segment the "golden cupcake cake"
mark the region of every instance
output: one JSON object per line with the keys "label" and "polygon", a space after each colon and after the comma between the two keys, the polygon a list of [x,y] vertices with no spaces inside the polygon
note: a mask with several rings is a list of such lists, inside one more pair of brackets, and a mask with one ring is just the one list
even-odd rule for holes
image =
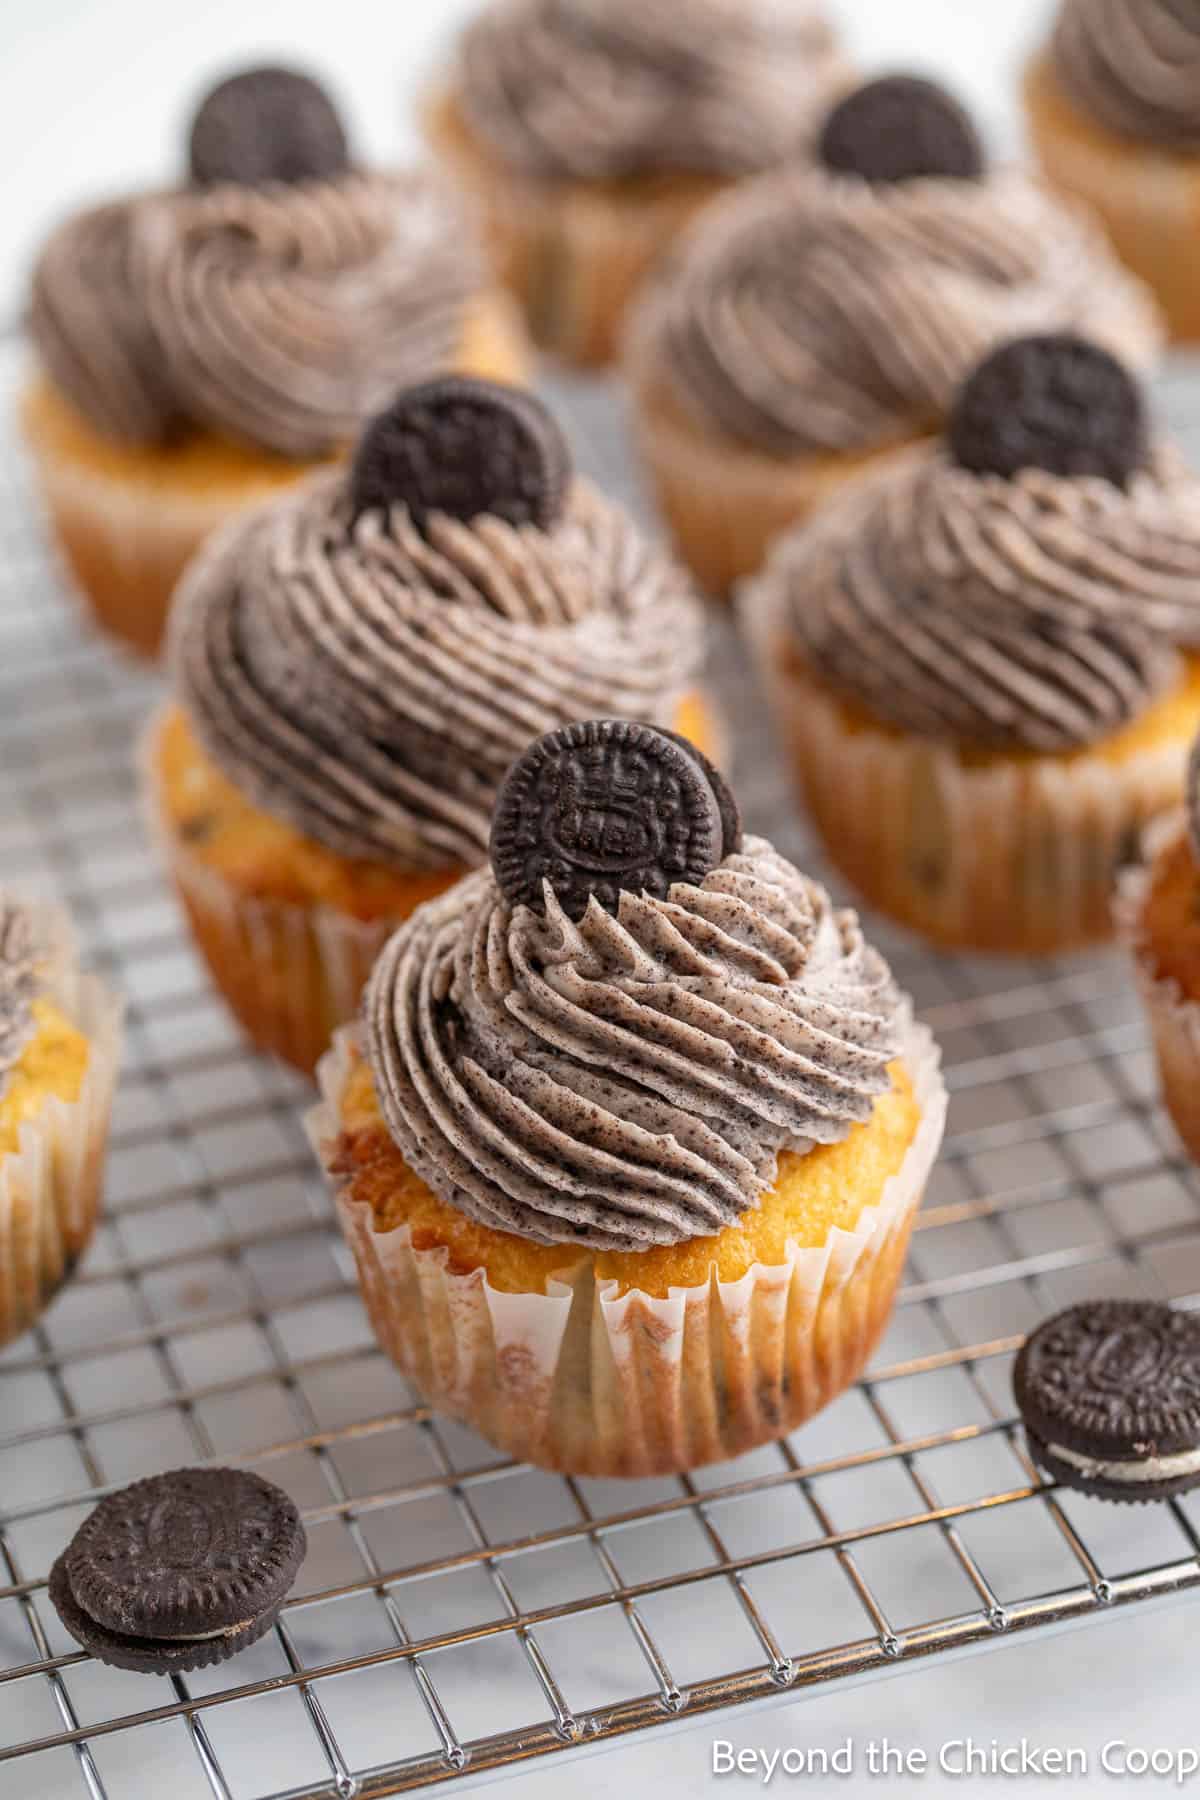
{"label": "golden cupcake cake", "polygon": [[309,1119],[379,1340],[433,1404],[470,1424],[515,1458],[579,1474],[648,1476],[722,1460],[793,1430],[860,1373],[888,1320],[915,1213],[943,1131],[945,1099],[936,1050],[855,919],[763,839],[745,835],[725,781],[675,737],[627,721],[591,720],[538,739],[515,764],[498,795],[489,864],[419,910],[390,939],[374,968],[358,1026],[342,1034],[321,1067],[322,1100]]}
{"label": "golden cupcake cake", "polygon": [[626,357],[642,451],[680,551],[706,588],[717,594],[759,568],[771,540],[873,464],[940,430],[961,378],[995,344],[1030,331],[1070,329],[1095,337],[1141,368],[1154,361],[1161,334],[1148,293],[1113,261],[1097,230],[1019,170],[990,168],[972,120],[953,97],[924,79],[888,75],[844,97],[824,121],[815,162],[752,182],[705,212],[655,278],[632,320]]}
{"label": "golden cupcake cake", "polygon": [[336,1028],[352,1016],[373,958],[395,924],[485,858],[494,795],[512,759],[534,734],[598,712],[670,726],[712,749],[714,726],[698,683],[706,645],[702,609],[683,570],[645,541],[629,516],[574,476],[567,444],[544,406],[521,391],[458,376],[408,390],[367,428],[350,466],[327,471],[226,530],[186,576],[173,616],[169,660],[174,696],[152,725],[144,756],[151,820],[215,980],[254,1041],[310,1071]]}
{"label": "golden cupcake cake", "polygon": [[429,141],[479,210],[499,271],[520,299],[537,343],[577,364],[602,364],[613,358],[628,301],[663,248],[702,204],[737,180],[806,155],[831,96],[851,79],[822,6],[811,0],[546,0],[492,0],[461,38],[454,64],[426,111]]}
{"label": "golden cupcake cake", "polygon": [[400,387],[451,369],[516,381],[526,373],[523,337],[509,300],[491,289],[481,254],[451,192],[430,174],[370,170],[354,161],[341,119],[323,89],[301,73],[263,67],[229,78],[206,96],[191,124],[187,175],[179,185],[94,206],[67,219],[49,236],[34,269],[28,315],[37,364],[21,405],[24,431],[59,544],[82,592],[102,626],[142,654],[157,653],[173,586],[189,557],[214,527],[345,450],[365,421]]}
{"label": "golden cupcake cake", "polygon": [[80,973],[67,921],[55,909],[26,902],[0,890],[0,1347],[32,1325],[69,1275],[91,1239],[101,1199],[105,1150],[120,1052],[122,1006],[98,979]]}
{"label": "golden cupcake cake", "polygon": [[1146,835],[1141,859],[1123,873],[1116,914],[1123,940],[1133,956],[1139,987],[1146,1007],[1159,1067],[1164,1104],[1190,1156],[1200,1162],[1200,737],[1189,760],[1184,807],[1157,822]]}
{"label": "golden cupcake cake", "polygon": [[1017,340],[992,353],[962,387],[945,440],[862,480],[808,525],[779,541],[762,576],[744,591],[744,615],[803,794],[833,862],[877,908],[946,947],[1049,954],[1110,937],[1113,884],[1149,820],[1178,807],[1189,744],[1200,720],[1200,482],[1152,432],[1139,384],[1107,350],[1065,334]]}
{"label": "golden cupcake cake", "polygon": [[1062,0],[1049,41],[1032,60],[1025,78],[1026,109],[1034,148],[1048,179],[1066,193],[1087,202],[1103,222],[1118,254],[1155,292],[1175,340],[1200,340],[1200,281],[1195,268],[1200,229],[1200,14],[1187,0]]}

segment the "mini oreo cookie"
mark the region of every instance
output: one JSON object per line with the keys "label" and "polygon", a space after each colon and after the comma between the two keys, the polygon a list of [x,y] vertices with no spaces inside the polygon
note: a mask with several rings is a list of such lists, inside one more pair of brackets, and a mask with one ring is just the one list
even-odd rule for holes
{"label": "mini oreo cookie", "polygon": [[1088,1302],[1071,1308],[1039,1327],[1024,1344],[1014,1369],[1014,1392],[1035,1461],[1053,1480],[1098,1498],[1128,1503],[1168,1497],[1200,1486],[1200,1317],[1157,1302],[1115,1300]]}
{"label": "mini oreo cookie", "polygon": [[198,1667],[222,1660],[261,1635],[275,1619],[305,1554],[306,1538],[299,1514],[288,1496],[265,1479],[241,1469],[182,1469],[140,1481],[105,1498],[85,1520],[55,1566],[50,1593],[68,1630],[100,1659],[151,1672]]}
{"label": "mini oreo cookie", "polygon": [[544,405],[531,393],[482,379],[451,375],[409,388],[367,425],[360,440],[349,480],[354,515],[402,502],[420,530],[431,514],[440,512],[466,522],[487,513],[515,526],[532,525],[548,531],[562,515],[571,481],[571,459],[564,435]]}
{"label": "mini oreo cookie", "polygon": [[953,96],[936,83],[915,76],[896,74],[869,82],[847,94],[828,114],[818,142],[818,157],[831,171],[857,175],[872,183],[884,184],[934,177],[977,182],[985,174],[986,158],[981,140],[969,113]]}
{"label": "mini oreo cookie", "polygon": [[723,859],[726,827],[721,800],[704,762],[691,746],[649,725],[621,720],[599,720],[569,725],[537,740],[508,773],[497,797],[491,835],[491,862],[501,892],[513,903],[543,910],[545,880],[569,918],[580,920],[593,896],[607,911],[616,912],[623,891],[665,898],[673,882],[699,884]]}
{"label": "mini oreo cookie", "polygon": [[351,163],[346,132],[334,104],[320,84],[300,72],[281,67],[265,66],[245,70],[224,80],[208,94],[195,113],[189,140],[189,164],[192,181],[201,186],[228,183],[250,186],[332,179],[346,172]]}
{"label": "mini oreo cookie", "polygon": [[1150,458],[1150,430],[1147,406],[1140,385],[1115,356],[1094,342],[1067,332],[1017,338],[988,354],[964,383],[952,408],[947,429],[948,446],[955,461],[969,471],[1011,478],[1024,469],[1034,468],[1065,477],[1099,477],[1123,489]]}

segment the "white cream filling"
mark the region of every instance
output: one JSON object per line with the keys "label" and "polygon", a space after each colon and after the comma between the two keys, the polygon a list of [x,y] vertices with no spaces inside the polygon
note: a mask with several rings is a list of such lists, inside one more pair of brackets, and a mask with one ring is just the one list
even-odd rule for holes
{"label": "white cream filling", "polygon": [[1089,1479],[1134,1484],[1171,1480],[1200,1471],[1200,1448],[1172,1455],[1135,1460],[1116,1461],[1097,1459],[1055,1444],[1048,1444],[1047,1449],[1054,1458],[1077,1469]]}

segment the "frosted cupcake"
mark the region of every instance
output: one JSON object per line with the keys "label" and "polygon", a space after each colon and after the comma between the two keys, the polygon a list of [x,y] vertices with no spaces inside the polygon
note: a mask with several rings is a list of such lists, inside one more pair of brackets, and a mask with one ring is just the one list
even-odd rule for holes
{"label": "frosted cupcake", "polygon": [[32,1325],[72,1271],[92,1236],[100,1201],[109,1118],[120,1053],[122,1007],[97,979],[80,975],[66,920],[53,909],[35,907],[0,891],[0,1346]]}
{"label": "frosted cupcake", "polygon": [[310,1071],[338,1025],[353,1015],[364,979],[389,930],[485,857],[495,792],[512,759],[534,733],[600,711],[678,728],[711,748],[712,726],[697,684],[705,648],[702,611],[682,570],[645,542],[629,517],[572,474],[569,450],[548,412],[529,394],[457,377],[408,391],[366,431],[350,468],[330,471],[229,528],[186,577],[172,621],[170,664],[175,698],[154,723],[145,755],[152,818],[211,972],[254,1041]]}
{"label": "frosted cupcake", "polygon": [[1123,874],[1117,912],[1123,938],[1132,953],[1158,1059],[1164,1103],[1191,1157],[1200,1162],[1200,737],[1189,761],[1184,807],[1160,821],[1148,832],[1142,859]]}
{"label": "frosted cupcake", "polygon": [[188,178],[178,187],[103,204],[71,217],[51,235],[34,268],[29,320],[38,366],[22,402],[23,424],[55,530],[77,582],[102,625],[144,655],[157,652],[172,588],[187,560],[210,531],[240,508],[273,493],[342,450],[397,387],[451,368],[515,381],[525,372],[524,351],[507,302],[489,291],[483,263],[454,201],[429,175],[369,171],[353,162],[340,118],[323,90],[301,74],[260,68],[222,82],[198,109],[190,133]]}
{"label": "frosted cupcake", "polygon": [[807,526],[784,538],[744,597],[744,615],[809,807],[834,862],[879,909],[946,946],[1026,953],[1054,953],[1110,936],[1112,886],[1149,820],[1178,806],[1188,748],[1200,718],[1200,484],[1169,447],[1153,440],[1138,384],[1105,350],[1072,337],[1021,339],[991,354],[961,390],[946,440],[860,482]]}
{"label": "frosted cupcake", "polygon": [[682,554],[704,585],[716,594],[760,567],[769,541],[878,460],[940,430],[959,382],[989,347],[1031,330],[1075,329],[1104,342],[1140,368],[1154,360],[1160,337],[1150,298],[1112,260],[1097,232],[1017,170],[989,170],[975,127],[956,100],[928,82],[895,75],[858,89],[833,110],[818,141],[821,166],[764,177],[710,209],[683,241],[634,314],[627,357],[642,450]]}
{"label": "frosted cupcake", "polygon": [[379,1340],[432,1403],[475,1426],[513,1457],[580,1474],[645,1476],[727,1458],[795,1428],[860,1374],[889,1316],[916,1208],[943,1131],[945,1100],[936,1051],[855,920],[763,840],[744,836],[727,786],[675,740],[644,726],[594,720],[540,739],[515,765],[498,797],[490,864],[420,910],[390,939],[370,979],[359,1029],[343,1034],[321,1068],[323,1102],[310,1119]]}
{"label": "frosted cupcake", "polygon": [[810,153],[816,125],[848,75],[821,6],[809,0],[551,0],[494,0],[462,37],[454,68],[427,111],[433,146],[479,209],[501,273],[523,305],[534,337],[544,347],[578,363],[604,363],[612,357],[627,304],[654,259],[700,205],[738,179]]}
{"label": "frosted cupcake", "polygon": [[1063,0],[1049,43],[1034,59],[1026,75],[1025,96],[1033,143],[1047,177],[1062,190],[1087,202],[1101,218],[1119,256],[1155,291],[1174,339],[1200,339],[1200,281],[1194,263],[1200,232],[1200,14],[1187,0]]}

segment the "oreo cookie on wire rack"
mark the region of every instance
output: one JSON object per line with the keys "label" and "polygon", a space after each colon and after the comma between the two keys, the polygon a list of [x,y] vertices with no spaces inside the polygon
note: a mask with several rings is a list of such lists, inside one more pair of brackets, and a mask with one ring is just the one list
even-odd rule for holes
{"label": "oreo cookie on wire rack", "polygon": [[350,495],[355,515],[404,503],[418,529],[424,529],[431,515],[439,513],[467,522],[486,514],[518,525],[550,530],[563,514],[572,478],[571,456],[561,429],[542,402],[529,392],[480,378],[447,375],[402,391],[391,405],[366,425],[359,442],[350,474]]}
{"label": "oreo cookie on wire rack", "polygon": [[542,910],[546,881],[568,917],[580,920],[593,897],[605,910],[616,912],[623,891],[664,898],[674,882],[700,884],[741,842],[741,829],[735,801],[722,776],[687,740],[649,725],[623,720],[596,720],[568,725],[537,740],[509,771],[496,798],[490,845],[492,866],[500,890],[510,902]]}
{"label": "oreo cookie on wire rack", "polygon": [[1200,1486],[1200,1316],[1154,1302],[1112,1300],[1081,1303],[1054,1317],[1031,1334],[1019,1354],[1014,1371],[1014,1393],[1035,1462],[1053,1480],[1096,1498],[1127,1503],[1170,1497]]}
{"label": "oreo cookie on wire rack", "polygon": [[818,139],[818,158],[830,171],[858,176],[875,185],[925,178],[977,181],[986,173],[986,158],[981,139],[968,112],[953,95],[934,82],[913,75],[893,74],[868,82],[843,97],[830,111]]}
{"label": "oreo cookie on wire rack", "polygon": [[1111,352],[1089,339],[1064,332],[1017,337],[993,350],[966,379],[952,407],[947,428],[947,443],[952,458],[967,471],[1010,478],[1028,468],[1066,477],[1098,477],[1124,489],[1150,458],[1150,421],[1142,385]]}
{"label": "oreo cookie on wire rack", "polygon": [[183,1469],[142,1480],[107,1496],[86,1518],[50,1573],[49,1594],[66,1628],[87,1651],[108,1664],[145,1673],[185,1672],[221,1662],[264,1635],[273,1625],[307,1550],[304,1528],[292,1500],[273,1484],[243,1469]]}
{"label": "oreo cookie on wire rack", "polygon": [[229,183],[246,186],[334,179],[351,167],[347,136],[336,107],[322,86],[308,75],[284,67],[264,66],[241,71],[220,82],[201,102],[194,116],[189,139],[189,168],[193,182],[201,186]]}

